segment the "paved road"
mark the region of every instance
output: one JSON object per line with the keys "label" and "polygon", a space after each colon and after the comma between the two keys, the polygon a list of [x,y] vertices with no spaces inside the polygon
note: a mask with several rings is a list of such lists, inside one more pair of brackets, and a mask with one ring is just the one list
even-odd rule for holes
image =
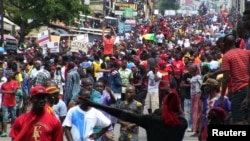
{"label": "paved road", "polygon": [[[141,128],[139,130],[139,141],[147,141],[146,136],[145,130]],[[193,133],[187,132],[186,133],[183,141],[198,141],[198,139],[194,137],[190,137],[190,135]],[[119,125],[116,125],[115,128],[115,133],[116,141],[119,134]],[[11,141],[11,138],[7,137],[0,137],[0,141]],[[66,139],[64,140],[66,141]]]}

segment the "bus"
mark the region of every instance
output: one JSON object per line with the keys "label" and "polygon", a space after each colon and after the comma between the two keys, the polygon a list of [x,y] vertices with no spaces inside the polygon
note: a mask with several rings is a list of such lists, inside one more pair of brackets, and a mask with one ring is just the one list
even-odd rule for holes
{"label": "bus", "polygon": [[5,33],[4,38],[4,48],[7,53],[16,53],[18,48],[18,43],[17,38],[16,40],[13,36],[9,35],[6,35]]}

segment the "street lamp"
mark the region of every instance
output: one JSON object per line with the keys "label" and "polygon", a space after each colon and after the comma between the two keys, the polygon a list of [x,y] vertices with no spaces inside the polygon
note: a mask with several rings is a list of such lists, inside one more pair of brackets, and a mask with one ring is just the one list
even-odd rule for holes
{"label": "street lamp", "polygon": [[0,42],[0,46],[3,46],[4,40],[4,36],[3,38],[4,34],[4,27],[3,29],[4,23],[4,11],[3,0],[0,0],[0,35],[1,37]]}

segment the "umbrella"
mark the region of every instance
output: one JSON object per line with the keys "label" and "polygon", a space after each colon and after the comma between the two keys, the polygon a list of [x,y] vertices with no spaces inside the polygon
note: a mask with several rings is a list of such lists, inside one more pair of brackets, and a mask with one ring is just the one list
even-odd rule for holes
{"label": "umbrella", "polygon": [[153,34],[146,34],[142,36],[145,40],[146,40],[156,41],[156,36],[153,32]]}

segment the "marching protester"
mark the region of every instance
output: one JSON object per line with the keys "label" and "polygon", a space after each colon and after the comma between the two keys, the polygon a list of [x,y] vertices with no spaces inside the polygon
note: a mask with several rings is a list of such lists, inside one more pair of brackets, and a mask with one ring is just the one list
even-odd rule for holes
{"label": "marching protester", "polygon": [[63,139],[63,132],[62,127],[59,120],[53,115],[52,115],[45,111],[46,98],[48,94],[45,87],[41,86],[35,86],[30,91],[32,107],[31,111],[24,114],[18,117],[14,122],[11,129],[10,133],[10,137],[15,141],[30,140],[57,141],[62,141]]}
{"label": "marching protester", "polygon": [[10,119],[12,124],[15,121],[16,117],[16,91],[19,87],[18,81],[14,80],[14,75],[12,70],[8,70],[7,73],[7,77],[6,75],[7,80],[6,82],[2,84],[1,91],[3,94],[2,104],[3,120],[3,125],[2,129],[3,131],[1,135],[1,137],[7,137],[7,123],[9,119],[8,116],[9,110],[10,112]]}
{"label": "marching protester", "polygon": [[[93,141],[101,137],[108,130],[111,125],[111,121],[101,112],[94,108],[87,105],[83,102],[81,98],[91,99],[91,93],[89,90],[81,89],[79,93],[78,101],[79,105],[73,106],[75,107],[70,108],[62,125],[64,128],[66,137],[68,141],[79,141],[84,140],[89,141]],[[96,126],[103,128],[98,133],[94,133],[94,127],[98,127]]]}

